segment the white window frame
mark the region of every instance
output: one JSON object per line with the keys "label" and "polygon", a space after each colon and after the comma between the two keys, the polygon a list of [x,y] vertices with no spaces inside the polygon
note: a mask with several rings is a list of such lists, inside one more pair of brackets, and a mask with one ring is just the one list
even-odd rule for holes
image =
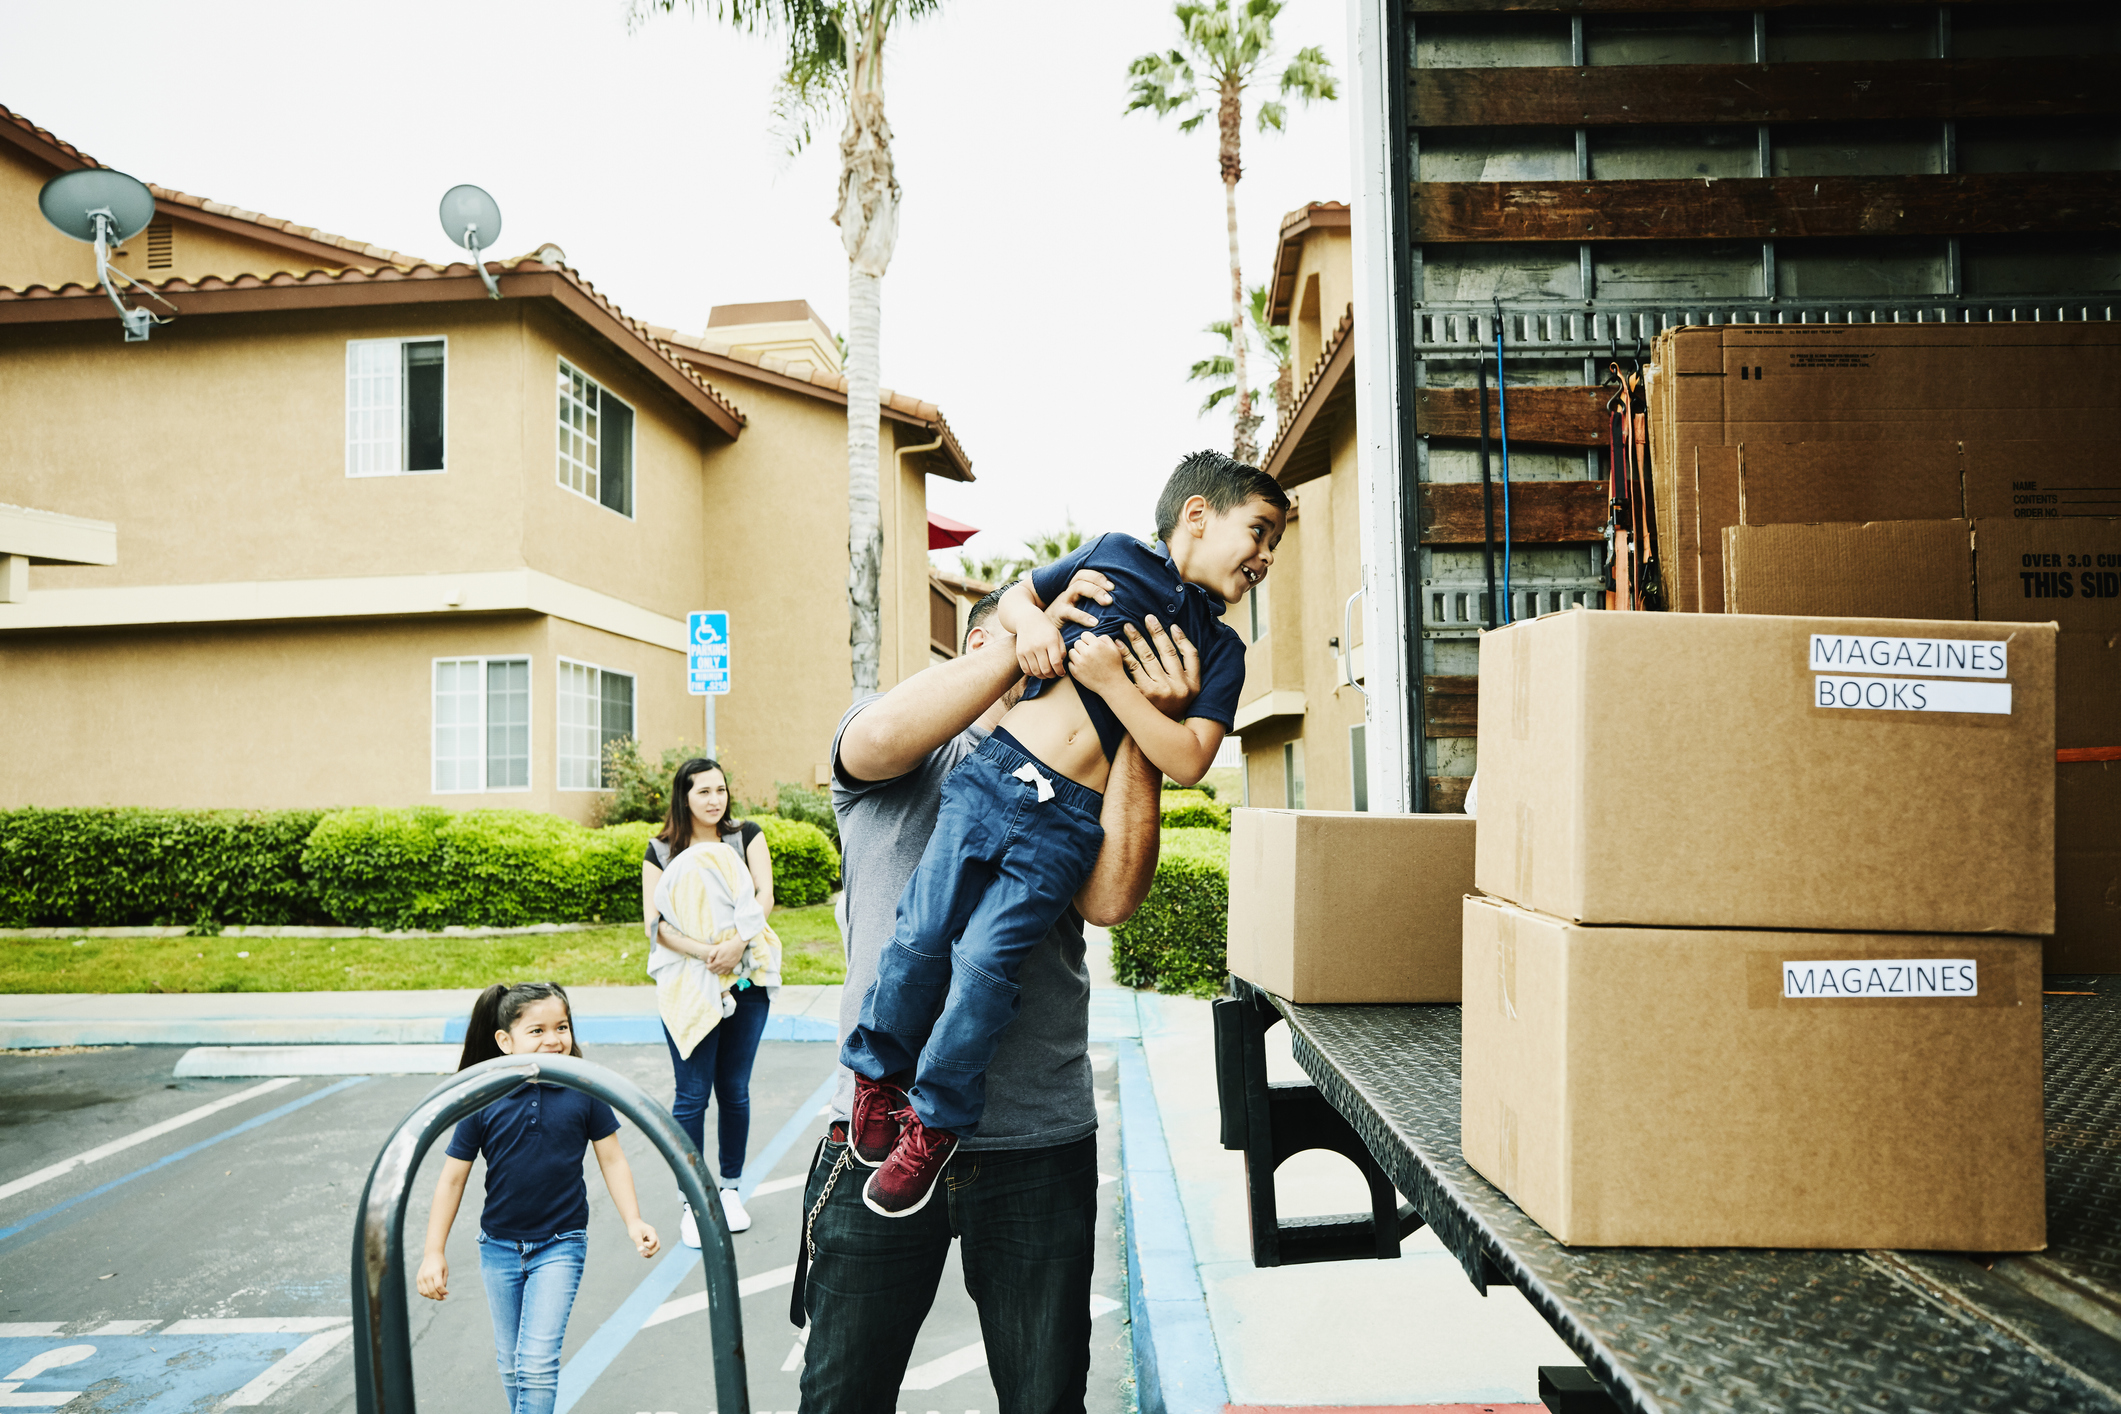
{"label": "white window frame", "polygon": [[1298,810],[1305,809],[1303,746],[1302,738],[1298,737],[1282,745],[1284,808]]}
{"label": "white window frame", "polygon": [[1349,725],[1349,758],[1351,773],[1351,808],[1359,812],[1368,812],[1367,747],[1367,722]]}
{"label": "white window frame", "polygon": [[[378,477],[439,475],[447,473],[451,437],[450,420],[454,401],[450,387],[450,352],[448,335],[430,334],[347,340],[345,412],[345,473],[348,479],[365,479]],[[406,469],[405,420],[406,415],[402,349],[405,344],[438,343],[443,344],[443,466],[415,471]],[[392,396],[391,419],[394,425],[389,441],[391,466],[383,469],[362,469],[356,448],[380,445],[373,437],[356,443],[356,418],[366,413],[382,413],[381,408],[356,407],[357,378],[374,374],[356,374],[361,351],[387,347],[398,352],[388,362]]]}
{"label": "white window frame", "polygon": [[[556,387],[556,484],[604,510],[630,520],[638,519],[638,408],[565,358],[559,357]],[[604,398],[618,403],[630,413],[626,472],[632,479],[628,500],[633,510],[621,513],[604,504],[600,495],[604,470],[601,461],[602,405]],[[597,435],[588,439],[600,454],[597,466],[591,466],[569,451],[569,438],[581,436],[566,417],[570,406],[581,406],[569,381],[576,378],[597,392],[598,410],[588,415],[597,418]]]}
{"label": "white window frame", "polygon": [[[439,795],[502,793],[517,794],[530,792],[534,785],[534,710],[535,688],[533,656],[527,654],[467,655],[435,656],[430,664],[430,792]],[[487,747],[487,674],[490,663],[522,663],[525,669],[525,783],[520,786],[489,786],[486,779],[489,754]],[[444,757],[440,754],[438,738],[443,726],[439,719],[440,676],[443,665],[476,664],[476,706],[478,741],[476,785],[443,786],[440,781]],[[460,763],[466,758],[455,756],[446,759]]]}
{"label": "white window frame", "polygon": [[1251,633],[1250,642],[1256,643],[1266,638],[1270,628],[1270,606],[1265,597],[1267,583],[1263,580],[1248,590],[1246,595]]}
{"label": "white window frame", "polygon": [[[556,773],[557,788],[563,791],[601,791],[605,789],[601,776],[604,732],[602,718],[603,676],[624,677],[633,684],[632,703],[633,720],[625,732],[638,740],[639,682],[638,674],[562,657],[556,675]],[[593,745],[586,759],[587,770],[581,769],[585,759],[578,749],[570,756],[570,736],[587,731]],[[570,680],[582,672],[590,675],[587,693],[574,689]],[[572,704],[586,720],[575,720],[570,710]]]}

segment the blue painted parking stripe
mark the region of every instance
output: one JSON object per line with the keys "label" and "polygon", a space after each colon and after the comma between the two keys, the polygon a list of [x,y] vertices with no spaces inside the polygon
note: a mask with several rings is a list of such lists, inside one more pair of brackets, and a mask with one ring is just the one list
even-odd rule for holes
{"label": "blue painted parking stripe", "polygon": [[0,1228],[0,1243],[4,1243],[22,1232],[78,1205],[226,1140],[250,1131],[336,1093],[369,1080],[368,1076],[356,1076],[318,1090],[166,1156],[150,1164],[34,1214],[6,1228]]}
{"label": "blue painted parking stripe", "polygon": [[[647,1277],[561,1369],[555,1414],[567,1414],[626,1347],[653,1313],[699,1265],[700,1253],[679,1243],[650,1272]],[[837,1065],[811,1095],[803,1101],[766,1146],[753,1157],[738,1185],[740,1200],[746,1200],[809,1127],[818,1110],[830,1101],[838,1073]]]}

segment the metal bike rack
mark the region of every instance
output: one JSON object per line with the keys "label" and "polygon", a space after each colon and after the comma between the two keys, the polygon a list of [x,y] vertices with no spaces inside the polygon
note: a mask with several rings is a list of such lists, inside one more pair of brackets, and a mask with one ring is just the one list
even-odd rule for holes
{"label": "metal bike rack", "polygon": [[413,1414],[416,1408],[404,1260],[403,1228],[411,1180],[436,1136],[459,1120],[532,1081],[556,1084],[595,1095],[641,1128],[671,1166],[701,1228],[718,1407],[725,1414],[750,1414],[735,1253],[723,1211],[700,1157],[669,1114],[631,1082],[601,1066],[559,1055],[504,1056],[463,1070],[432,1090],[394,1129],[373,1166],[361,1198],[353,1240],[352,1273],[357,1410],[362,1414]]}

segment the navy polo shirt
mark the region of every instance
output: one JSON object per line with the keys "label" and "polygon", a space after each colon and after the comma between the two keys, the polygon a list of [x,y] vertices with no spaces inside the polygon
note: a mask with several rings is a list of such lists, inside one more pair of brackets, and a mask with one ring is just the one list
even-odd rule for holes
{"label": "navy polo shirt", "polygon": [[[1086,632],[1123,639],[1122,626],[1132,624],[1147,637],[1144,616],[1155,615],[1165,626],[1178,625],[1199,651],[1201,688],[1185,715],[1232,727],[1245,676],[1245,645],[1237,633],[1221,620],[1227,604],[1217,593],[1182,580],[1166,549],[1116,532],[1098,536],[1064,558],[1032,571],[1032,586],[1040,602],[1051,605],[1081,568],[1098,571],[1112,581],[1112,604],[1102,606],[1087,598],[1079,606],[1099,615],[1095,628],[1072,622],[1061,625],[1064,643],[1071,645]],[[1102,698],[1077,684],[1079,693],[1108,760],[1114,757],[1126,730]],[[1023,697],[1036,698],[1055,680],[1031,679]]]}
{"label": "navy polo shirt", "polygon": [[449,1157],[469,1162],[483,1152],[487,1164],[481,1230],[490,1237],[513,1241],[543,1241],[561,1233],[586,1230],[589,1217],[583,1158],[589,1145],[618,1131],[617,1115],[605,1101],[567,1087],[532,1082],[459,1122],[446,1152]]}

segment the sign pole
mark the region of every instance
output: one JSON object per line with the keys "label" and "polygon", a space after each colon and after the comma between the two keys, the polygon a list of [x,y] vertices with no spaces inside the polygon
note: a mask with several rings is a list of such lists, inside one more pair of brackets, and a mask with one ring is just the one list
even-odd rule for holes
{"label": "sign pole", "polygon": [[697,611],[687,616],[687,691],[703,697],[703,754],[711,759],[716,753],[716,696],[727,693],[730,685],[730,643],[727,611]]}
{"label": "sign pole", "polygon": [[703,755],[709,758],[715,757],[716,743],[716,697],[710,694],[702,697],[704,708],[704,738]]}

